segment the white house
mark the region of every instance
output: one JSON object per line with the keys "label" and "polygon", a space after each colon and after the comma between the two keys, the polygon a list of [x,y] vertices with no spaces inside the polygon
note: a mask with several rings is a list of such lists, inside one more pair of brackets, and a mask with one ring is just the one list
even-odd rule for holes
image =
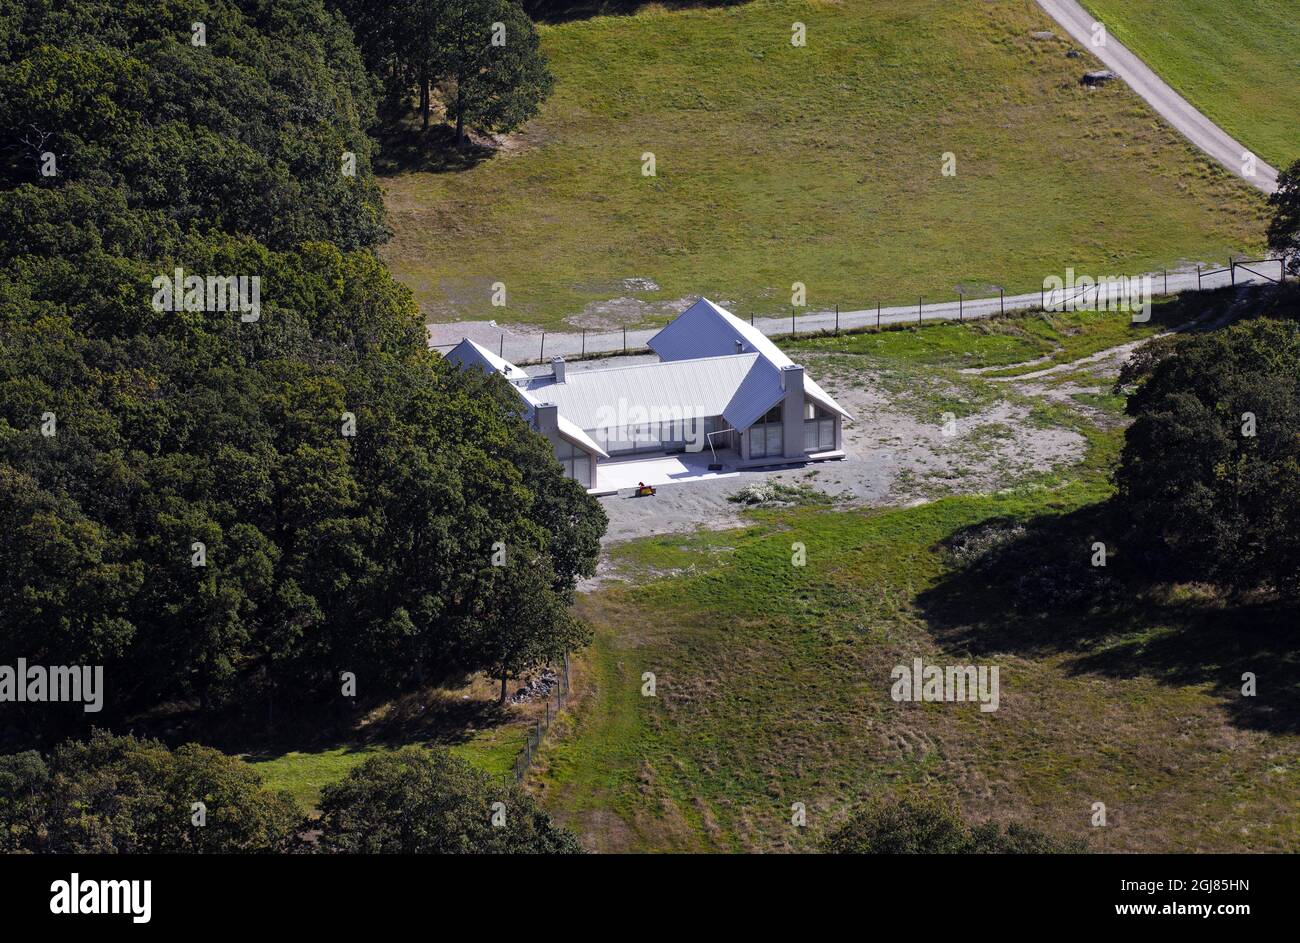
{"label": "white house", "polygon": [[552,442],[566,473],[594,491],[601,490],[601,466],[678,453],[704,453],[714,464],[737,468],[843,458],[842,424],[853,417],[757,329],[706,299],[700,299],[648,341],[659,362],[597,369],[568,369],[562,357],[553,359],[551,374],[534,377],[466,338],[446,355],[463,367],[471,366],[504,376],[523,400],[526,419]]}

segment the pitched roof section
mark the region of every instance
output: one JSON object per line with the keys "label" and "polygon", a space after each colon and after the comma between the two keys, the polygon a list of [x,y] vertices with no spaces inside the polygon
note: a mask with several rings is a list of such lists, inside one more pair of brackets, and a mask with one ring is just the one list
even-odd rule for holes
{"label": "pitched roof section", "polygon": [[[649,340],[648,346],[665,361],[681,361],[699,357],[711,357],[742,352],[756,352],[778,370],[777,381],[779,387],[779,369],[794,362],[758,329],[705,298],[701,298]],[[805,373],[805,393],[810,399],[848,419],[854,418]]]}
{"label": "pitched roof section", "polygon": [[470,339],[464,338],[460,343],[446,353],[445,357],[463,366],[476,366],[488,373],[494,373],[502,375],[512,382],[525,380],[529,377],[522,369],[506,361]]}
{"label": "pitched roof section", "polygon": [[[478,344],[466,338],[444,356],[463,367],[473,366],[490,373],[498,373],[506,378],[524,403],[524,419],[530,423],[534,422],[534,408],[539,401],[529,396],[516,381],[526,381],[530,378],[521,368],[493,354]],[[557,418],[557,428],[562,437],[583,449],[606,459],[610,456],[578,426],[563,415],[562,408]]]}
{"label": "pitched roof section", "polygon": [[[537,403],[556,403],[559,413],[585,430],[685,418],[723,415],[734,424],[731,413],[736,402],[747,403],[759,387],[755,386],[747,397],[742,397],[757,366],[767,367],[756,353],[711,357],[592,370],[569,370],[564,383],[556,383],[552,376],[533,377],[525,388],[527,396]],[[776,377],[776,398],[780,399],[780,383]]]}

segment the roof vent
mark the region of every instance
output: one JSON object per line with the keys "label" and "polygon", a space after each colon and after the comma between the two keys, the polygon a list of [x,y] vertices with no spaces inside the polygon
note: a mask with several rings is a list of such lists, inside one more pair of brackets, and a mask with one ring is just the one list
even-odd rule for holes
{"label": "roof vent", "polygon": [[566,366],[563,357],[553,357],[552,363],[554,379],[556,383],[564,383],[566,380]]}
{"label": "roof vent", "polygon": [[735,348],[735,353],[738,354],[744,353],[744,342],[739,339],[734,340]]}

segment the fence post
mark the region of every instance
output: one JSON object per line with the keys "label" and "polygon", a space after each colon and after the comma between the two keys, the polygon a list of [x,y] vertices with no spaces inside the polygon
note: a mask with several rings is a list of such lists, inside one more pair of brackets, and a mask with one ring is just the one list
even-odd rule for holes
{"label": "fence post", "polygon": [[964,297],[963,293],[959,291],[959,322],[964,321]]}
{"label": "fence post", "polygon": [[1163,274],[1164,294],[1168,296],[1168,277],[1167,268],[1162,270]]}
{"label": "fence post", "polygon": [[879,330],[881,326],[881,305],[878,300],[877,321],[877,329]]}
{"label": "fence post", "polygon": [[836,302],[835,309],[835,334],[838,335],[839,329],[839,306]]}
{"label": "fence post", "polygon": [[1000,299],[1000,314],[1005,316],[1004,288],[1000,287],[999,289]]}
{"label": "fence post", "polygon": [[623,329],[623,352],[625,356],[627,352],[627,331],[625,326]]}
{"label": "fence post", "polygon": [[1235,287],[1235,268],[1236,262],[1230,259],[1229,261],[1230,267],[1230,271],[1231,285]]}
{"label": "fence post", "polygon": [[922,323],[923,296],[918,298],[918,326]]}
{"label": "fence post", "polygon": [[792,329],[791,335],[792,337],[796,336],[796,327],[795,320],[796,314],[796,310],[792,305],[792,315],[791,313]]}
{"label": "fence post", "polygon": [[503,353],[504,349],[504,333],[502,333],[500,338],[499,351],[499,356],[504,359]]}
{"label": "fence post", "polygon": [[1198,263],[1197,269],[1198,283],[1198,291],[1201,290],[1201,267]]}
{"label": "fence post", "polygon": [[541,346],[539,354],[539,362],[544,362],[544,351],[545,337],[546,335],[544,330],[541,337]]}
{"label": "fence post", "polygon": [[582,347],[580,357],[585,356],[585,327],[582,331]]}

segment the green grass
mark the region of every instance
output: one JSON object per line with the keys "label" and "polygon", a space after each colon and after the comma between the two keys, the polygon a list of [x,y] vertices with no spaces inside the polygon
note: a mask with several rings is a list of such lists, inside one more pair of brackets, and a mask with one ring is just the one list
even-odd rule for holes
{"label": "green grass", "polygon": [[945,323],[782,342],[785,349],[853,355],[879,361],[903,361],[920,366],[944,368],[1007,368],[990,372],[993,376],[1014,375],[1068,362],[1166,330],[1185,319],[1186,315],[1171,298],[1154,302],[1150,321],[1133,323],[1129,314],[1114,312],[1063,312],[1021,313],[962,323]]}
{"label": "green grass", "polygon": [[[995,495],[946,497],[917,507],[847,511],[817,506],[753,511],[750,528],[651,538],[616,547],[613,562],[627,579],[580,598],[579,611],[596,629],[596,642],[576,663],[575,703],[542,750],[529,782],[547,807],[595,849],[611,851],[809,851],[864,797],[909,783],[953,790],[972,819],[1023,820],[1062,837],[1081,837],[1096,851],[1289,850],[1300,848],[1300,813],[1293,800],[1300,782],[1294,715],[1285,713],[1287,663],[1261,628],[1293,625],[1295,613],[1237,612],[1201,591],[1155,588],[1018,608],[982,575],[966,573],[948,543],[968,528],[1019,524],[1046,533],[1045,552],[1031,548],[1014,572],[1026,574],[1052,553],[1067,561],[1057,580],[1090,579],[1090,543],[1103,538],[1124,559],[1104,506],[1121,441],[1120,396],[1079,393],[1084,414],[1065,402],[1034,400],[1032,423],[1076,429],[1089,443],[1081,463],[1031,476]],[[1090,353],[1114,341],[1107,321],[1063,317],[1049,333],[983,324],[805,342],[863,344],[863,352],[835,356],[942,374],[954,364],[1006,364],[1048,342]],[[890,670],[919,656],[938,664],[998,664],[1002,673],[1002,707],[991,715],[967,705],[894,703],[889,696]],[[1244,664],[1270,664],[1282,691],[1253,715],[1234,694]],[[1092,802],[1106,802],[1110,824],[1103,830],[1088,825]],[[799,801],[808,809],[808,828],[791,827],[790,806]],[[794,543],[805,546],[807,566],[791,565]],[[647,671],[655,676],[656,697],[642,696]]]}
{"label": "green grass", "polygon": [[1300,44],[1300,0],[1084,0],[1084,5],[1107,26],[1108,30],[1205,114],[1265,160],[1281,168],[1300,158]]}
{"label": "green grass", "polygon": [[[558,81],[553,97],[508,148],[466,169],[402,170],[383,180],[395,236],[382,252],[395,274],[413,288],[430,320],[489,319],[546,326],[663,322],[689,297],[705,293],[742,315],[787,312],[792,282],[806,284],[808,305],[859,307],[933,297],[1037,290],[1049,273],[1144,271],[1260,247],[1265,216],[1261,197],[1195,151],[1120,83],[1089,93],[1076,81],[1091,61],[1066,58],[1064,43],[1030,38],[1052,24],[1030,0],[953,3],[942,0],[880,0],[840,4],[759,0],[737,6],[595,18],[542,27],[543,44]],[[796,49],[788,42],[793,21],[807,24],[808,46]],[[508,307],[490,306],[491,284],[506,284]],[[945,151],[958,159],[955,178],[940,174]],[[657,177],[641,175],[644,152],[656,155]],[[623,284],[628,278],[652,278],[657,291]]]}
{"label": "green grass", "polygon": [[[272,791],[288,790],[305,810],[314,810],[317,806],[322,788],[345,777],[349,771],[377,753],[394,751],[407,743],[366,743],[331,746],[316,750],[292,751],[276,754],[251,757],[249,762],[262,778],[264,787]],[[490,774],[504,777],[511,774],[514,762],[524,743],[524,727],[514,723],[477,732],[467,741],[450,745],[449,751]]]}

